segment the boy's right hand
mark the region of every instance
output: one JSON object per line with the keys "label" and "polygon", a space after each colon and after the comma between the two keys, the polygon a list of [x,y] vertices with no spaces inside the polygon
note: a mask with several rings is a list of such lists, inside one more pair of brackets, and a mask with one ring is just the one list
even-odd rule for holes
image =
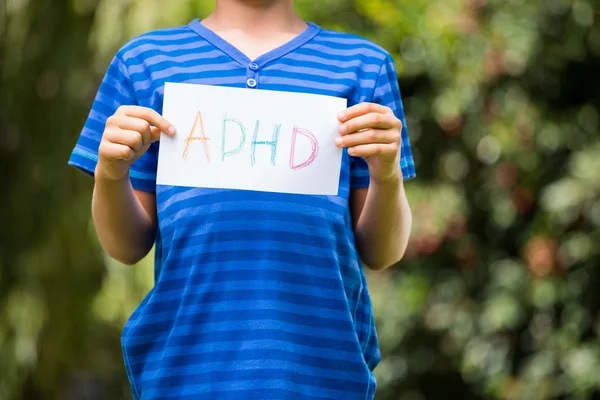
{"label": "boy's right hand", "polygon": [[147,151],[151,144],[159,140],[162,131],[170,135],[175,134],[175,127],[153,109],[136,106],[121,106],[114,115],[108,118],[99,148],[99,159],[95,173],[96,177],[111,180],[120,180],[128,178],[131,164]]}

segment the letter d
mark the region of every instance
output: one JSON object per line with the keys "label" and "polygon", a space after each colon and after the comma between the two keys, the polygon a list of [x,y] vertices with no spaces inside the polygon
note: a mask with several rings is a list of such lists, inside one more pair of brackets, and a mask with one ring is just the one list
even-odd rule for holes
{"label": "letter d", "polygon": [[[294,170],[298,170],[304,168],[313,163],[316,158],[318,154],[319,147],[318,142],[314,134],[307,130],[299,128],[295,125],[292,134],[292,139],[290,155],[290,168]],[[299,164],[295,164],[295,152],[298,135],[301,135],[310,140],[312,147],[311,154],[308,159],[303,162]]]}

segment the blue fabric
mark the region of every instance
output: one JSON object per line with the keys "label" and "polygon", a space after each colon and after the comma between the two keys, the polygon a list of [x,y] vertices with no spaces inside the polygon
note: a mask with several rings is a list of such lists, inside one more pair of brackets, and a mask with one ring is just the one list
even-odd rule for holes
{"label": "blue fabric", "polygon": [[[135,399],[174,399],[373,399],[376,383],[373,371],[380,358],[370,296],[355,246],[348,204],[350,189],[369,187],[369,174],[365,160],[343,153],[338,196],[320,196],[165,186],[156,184],[158,142],[131,167],[131,182],[136,189],[156,192],[159,225],[155,249],[155,285],[132,315],[124,328],[122,339],[124,358]],[[133,39],[118,52],[109,67],[69,163],[91,174],[96,167],[98,147],[106,120],[121,105],[141,105],[162,112],[164,82],[183,82],[245,88],[251,78],[256,89],[314,93],[348,98],[349,105],[371,101],[391,107],[403,123],[401,168],[405,179],[412,178],[415,172],[395,70],[390,54],[361,37],[324,30],[313,24],[293,41],[252,61],[195,20],[186,26],[152,32]]]}

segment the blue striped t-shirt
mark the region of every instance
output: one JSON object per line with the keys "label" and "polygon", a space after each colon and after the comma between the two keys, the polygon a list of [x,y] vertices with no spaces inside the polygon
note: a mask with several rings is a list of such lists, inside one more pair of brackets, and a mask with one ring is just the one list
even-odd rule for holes
{"label": "blue striped t-shirt", "polygon": [[[158,142],[131,167],[131,182],[135,189],[157,193],[158,227],[155,248],[155,285],[126,323],[122,337],[122,349],[135,400],[176,399],[319,399],[370,400],[374,395],[376,383],[373,372],[380,359],[372,308],[363,271],[356,251],[348,202],[351,189],[369,187],[367,162],[343,152],[338,195],[320,196],[156,185]],[[414,177],[415,171],[393,61],[388,53],[363,38],[326,30],[312,24],[292,41],[253,60],[195,20],[190,25],[151,32],[131,40],[115,56],[100,87],[90,113],[69,162],[91,174],[95,170],[99,142],[107,119],[122,105],[140,105],[162,112],[165,81],[320,94],[347,98],[349,106],[362,102],[374,102],[390,107],[403,122],[401,168],[405,179]]]}

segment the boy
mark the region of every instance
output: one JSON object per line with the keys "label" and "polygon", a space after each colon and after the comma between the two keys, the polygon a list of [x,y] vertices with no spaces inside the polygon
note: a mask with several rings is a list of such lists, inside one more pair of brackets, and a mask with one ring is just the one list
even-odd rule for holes
{"label": "boy", "polygon": [[[373,399],[376,383],[372,372],[380,358],[371,305],[361,263],[379,271],[401,260],[408,239],[412,218],[401,181],[415,175],[393,62],[386,52],[362,38],[329,31],[302,20],[294,11],[293,0],[217,0],[216,10],[203,21],[196,20],[185,26],[148,33],[129,42],[116,54],[101,85],[89,117],[69,162],[94,176],[93,217],[100,241],[107,254],[128,265],[140,261],[155,244],[155,285],[127,322],[121,339],[124,358],[135,399],[334,399],[355,400]],[[350,107],[338,116],[341,132],[335,143],[344,150],[338,196],[321,196],[179,187],[155,185],[159,134],[174,134],[174,127],[160,115],[166,81],[321,94],[347,98]]]}

